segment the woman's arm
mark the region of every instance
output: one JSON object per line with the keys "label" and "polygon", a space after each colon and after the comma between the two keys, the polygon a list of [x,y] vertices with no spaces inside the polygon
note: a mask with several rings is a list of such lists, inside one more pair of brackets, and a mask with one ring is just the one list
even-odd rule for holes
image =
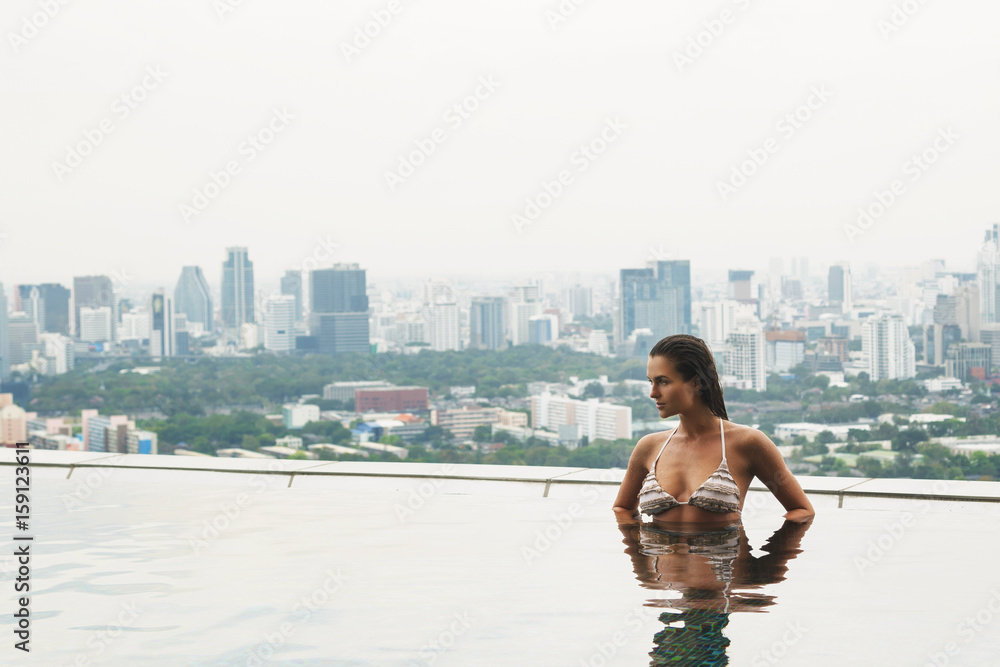
{"label": "woman's arm", "polygon": [[801,522],[807,521],[816,514],[808,498],[798,482],[787,467],[780,452],[771,440],[763,433],[757,431],[751,435],[748,450],[749,468],[753,476],[761,480],[788,512],[783,516],[790,521]]}
{"label": "woman's arm", "polygon": [[649,473],[646,464],[651,440],[649,434],[638,441],[630,457],[627,469],[614,504],[613,510],[619,524],[641,524],[641,516],[638,510],[638,498],[645,476]]}

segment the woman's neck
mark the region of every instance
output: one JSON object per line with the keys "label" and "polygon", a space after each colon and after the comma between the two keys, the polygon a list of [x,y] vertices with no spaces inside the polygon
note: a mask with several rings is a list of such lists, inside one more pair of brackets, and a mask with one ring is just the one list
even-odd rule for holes
{"label": "woman's neck", "polygon": [[680,430],[685,437],[695,440],[718,429],[720,418],[713,414],[706,408],[702,408],[696,412],[686,413],[681,413],[678,415],[680,419]]}

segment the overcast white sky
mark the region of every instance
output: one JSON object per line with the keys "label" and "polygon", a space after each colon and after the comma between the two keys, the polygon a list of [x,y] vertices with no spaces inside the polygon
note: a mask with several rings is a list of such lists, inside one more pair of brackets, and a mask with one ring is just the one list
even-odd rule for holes
{"label": "overcast white sky", "polygon": [[[200,264],[217,284],[226,245],[246,245],[262,280],[272,279],[321,249],[320,238],[337,244],[333,261],[358,262],[373,275],[569,270],[602,271],[642,265],[654,255],[690,259],[694,268],[765,268],[771,256],[807,255],[817,264],[840,260],[909,263],[944,257],[951,268],[971,270],[984,229],[1000,218],[995,197],[1000,176],[1000,4],[985,1],[927,2],[887,36],[879,26],[903,0],[726,0],[722,2],[586,0],[554,30],[547,15],[559,2],[399,0],[399,13],[348,62],[341,46],[390,1],[245,0],[220,17],[221,0],[68,2],[34,34],[25,22],[43,23],[39,0],[7,0],[0,11],[2,94],[0,109],[0,280],[7,285],[118,271],[137,281],[172,287],[184,264]],[[897,178],[902,187],[887,212],[849,243],[843,227]],[[445,140],[392,192],[384,175],[439,127]],[[231,160],[241,169],[207,206],[186,224],[180,209]],[[532,223],[518,230],[511,218],[565,169],[568,185]],[[759,153],[774,138],[767,161],[724,201],[717,186],[754,150]],[[114,129],[61,180],[53,165],[99,127],[106,118]],[[452,105],[475,93],[481,76],[498,84],[459,125],[444,115]],[[268,126],[277,108],[295,115],[252,159],[245,140]],[[932,148],[940,130],[951,127],[952,138],[926,172],[905,165],[912,155]],[[779,122],[819,88],[830,93],[793,132]],[[619,120],[604,153],[588,161],[575,152],[600,135],[609,118]],[[142,83],[149,67],[165,73],[124,116],[120,97]],[[675,56],[702,32],[703,51],[680,68]]]}

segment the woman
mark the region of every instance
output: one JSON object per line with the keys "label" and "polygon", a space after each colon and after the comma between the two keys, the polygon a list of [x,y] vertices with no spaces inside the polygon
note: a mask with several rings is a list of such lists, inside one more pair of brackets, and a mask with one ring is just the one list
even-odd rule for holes
{"label": "woman", "polygon": [[746,493],[754,476],[762,481],[787,511],[785,519],[801,522],[808,521],[814,514],[813,507],[772,441],[758,430],[729,422],[712,353],[702,339],[680,334],[663,338],[650,351],[646,377],[651,383],[650,397],[655,401],[661,419],[679,415],[681,424],[672,431],[649,434],[639,440],[633,451],[614,506],[616,517],[621,524],[640,524],[640,511],[653,517],[653,525],[667,528],[679,524],[700,529],[720,529],[738,524]]}

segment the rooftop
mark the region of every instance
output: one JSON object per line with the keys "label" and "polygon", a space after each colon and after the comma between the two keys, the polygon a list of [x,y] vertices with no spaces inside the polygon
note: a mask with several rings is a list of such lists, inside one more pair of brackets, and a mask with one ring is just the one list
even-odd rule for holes
{"label": "rooftop", "polygon": [[[776,500],[760,485],[752,488],[745,502],[741,538],[749,546],[729,559],[690,537],[664,548],[644,529],[639,541],[618,529],[610,510],[623,470],[511,466],[230,459],[33,450],[31,454],[31,615],[32,664],[181,665],[615,665],[650,664],[650,654],[684,658],[697,650],[727,656],[731,664],[843,665],[931,664],[940,653],[953,664],[991,664],[998,651],[1000,576],[994,564],[1000,541],[1000,483],[800,476],[818,514],[812,526],[789,533]],[[0,560],[7,585],[17,576],[15,558],[6,554]],[[0,454],[13,489],[14,451]]]}

